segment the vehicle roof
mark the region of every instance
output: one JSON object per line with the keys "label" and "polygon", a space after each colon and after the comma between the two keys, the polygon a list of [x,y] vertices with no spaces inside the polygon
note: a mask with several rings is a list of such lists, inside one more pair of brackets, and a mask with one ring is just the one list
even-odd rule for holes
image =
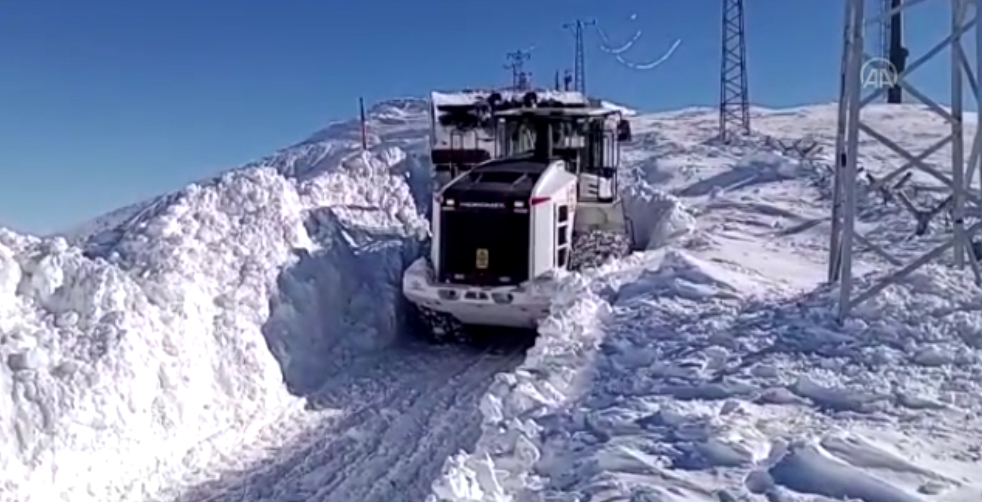
{"label": "vehicle roof", "polygon": [[530,174],[541,175],[548,167],[551,161],[547,162],[534,159],[533,154],[530,152],[523,155],[490,160],[474,167],[470,172],[521,172]]}
{"label": "vehicle roof", "polygon": [[[486,89],[488,90],[465,90],[454,92],[441,92],[437,91],[431,92],[430,99],[433,106],[440,107],[473,107],[479,102],[488,98],[491,94],[496,93],[500,94],[504,100],[519,100],[529,91],[503,90]],[[533,89],[540,101],[547,100],[554,100],[566,106],[585,106],[589,104],[589,100],[583,93],[576,91],[558,91],[546,89]]]}
{"label": "vehicle roof", "polygon": [[497,199],[519,197],[526,197],[531,194],[541,175],[547,170],[551,163],[533,159],[532,155],[493,160],[476,166],[446,186],[443,194],[448,197],[466,197],[471,194],[484,198]]}

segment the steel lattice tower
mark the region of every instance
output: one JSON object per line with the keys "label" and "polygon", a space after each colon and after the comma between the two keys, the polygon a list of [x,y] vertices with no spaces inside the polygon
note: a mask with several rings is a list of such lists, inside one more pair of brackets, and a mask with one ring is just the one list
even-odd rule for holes
{"label": "steel lattice tower", "polygon": [[[962,44],[965,34],[978,24],[977,19],[982,11],[982,0],[926,0],[906,3],[897,9],[868,16],[864,13],[864,0],[846,0],[845,33],[837,130],[835,182],[832,216],[828,278],[838,289],[838,318],[843,321],[855,306],[872,297],[893,283],[928,263],[942,258],[949,250],[953,250],[952,264],[957,268],[970,267],[978,284],[982,279],[972,237],[982,229],[977,212],[982,205],[982,198],[977,191],[969,190],[977,171],[982,175],[978,145],[982,145],[982,127],[976,129],[971,137],[965,138],[963,124],[964,94],[971,94],[976,102],[976,110],[982,107],[982,88],[979,78],[982,67],[982,30],[974,29],[975,56],[971,62]],[[908,173],[916,170],[924,172],[942,184],[937,188],[949,194],[938,206],[927,210],[911,209],[919,227],[927,225],[939,212],[950,213],[952,234],[944,235],[933,250],[907,263],[885,248],[871,242],[856,230],[858,161],[864,149],[875,148],[880,156],[884,147],[898,156],[897,167],[874,182],[873,189],[892,186]],[[868,26],[883,22],[884,17],[917,4],[930,4],[927,8],[941,10],[943,1],[951,6],[951,23],[940,41],[900,72],[864,52],[864,33]],[[907,95],[921,102],[949,125],[949,134],[918,152],[910,151],[863,121],[862,112],[866,105],[882,99],[882,95],[895,86],[901,87]],[[945,65],[950,73],[950,107],[946,108],[909,82],[908,75],[940,55],[948,56]],[[864,291],[854,293],[853,258],[856,243],[894,266],[892,271]],[[976,222],[967,225],[968,210],[974,210]],[[877,144],[865,141],[860,132],[873,139]],[[938,168],[950,166],[950,174]],[[934,155],[945,155],[940,160]]]}
{"label": "steel lattice tower", "polygon": [[586,74],[585,59],[584,36],[584,27],[597,25],[595,20],[583,20],[577,19],[575,22],[563,24],[565,28],[573,31],[575,42],[575,49],[573,79],[573,90],[586,94]]}
{"label": "steel lattice tower", "polygon": [[739,131],[748,135],[750,131],[749,96],[746,57],[744,6],[744,0],[723,0],[721,73],[719,111],[719,134],[721,140],[726,141],[733,134]]}

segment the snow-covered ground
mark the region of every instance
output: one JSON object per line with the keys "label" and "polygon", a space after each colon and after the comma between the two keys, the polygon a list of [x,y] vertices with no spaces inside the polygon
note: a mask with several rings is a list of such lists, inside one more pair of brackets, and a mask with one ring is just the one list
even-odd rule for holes
{"label": "snow-covered ground", "polygon": [[[449,459],[430,499],[444,501],[801,501],[862,500],[866,502],[982,501],[982,292],[966,274],[931,266],[860,307],[844,327],[831,319],[831,296],[819,286],[824,277],[831,179],[826,167],[833,151],[834,104],[779,111],[758,110],[754,125],[763,135],[738,148],[721,149],[711,141],[716,123],[712,110],[691,110],[637,117],[638,139],[626,155],[635,172],[633,219],[646,234],[649,250],[569,281],[524,363],[515,372],[499,375],[481,403],[485,431],[476,449]],[[861,228],[901,257],[926,248],[911,236],[915,220],[896,205],[865,195]],[[919,107],[870,108],[866,118],[903,145],[923,149],[945,135],[944,124]],[[870,143],[862,160],[865,168],[876,174],[903,162]],[[858,272],[874,272],[884,264],[865,254]],[[817,142],[823,148],[804,158],[801,148],[785,148],[801,138],[801,147]],[[645,220],[644,204],[667,225]]]}
{"label": "snow-covered ground", "polygon": [[[982,292],[958,273],[930,269],[863,306],[845,328],[830,321],[827,294],[815,288],[824,277],[830,174],[822,165],[830,156],[835,106],[757,112],[754,125],[764,134],[790,141],[808,136],[826,146],[808,162],[758,138],[738,148],[714,145],[715,112],[697,109],[634,117],[637,138],[625,153],[625,190],[636,235],[650,250],[584,275],[570,275],[534,348],[503,353],[418,345],[406,336],[397,279],[425,242],[428,181],[425,102],[402,98],[370,109],[371,152],[359,154],[358,124],[341,121],[265,159],[178,192],[125,208],[65,233],[65,238],[0,234],[0,501],[419,501],[426,497],[444,501],[735,500],[821,501],[849,497],[881,502],[980,500],[979,422]],[[871,194],[865,199],[862,229],[903,256],[924,247],[909,237],[913,219]],[[941,124],[914,106],[872,111],[873,119],[909,144],[928,145],[941,136]],[[876,173],[895,161],[883,148],[867,150],[866,167]],[[873,271],[882,264],[866,256],[858,271]]]}

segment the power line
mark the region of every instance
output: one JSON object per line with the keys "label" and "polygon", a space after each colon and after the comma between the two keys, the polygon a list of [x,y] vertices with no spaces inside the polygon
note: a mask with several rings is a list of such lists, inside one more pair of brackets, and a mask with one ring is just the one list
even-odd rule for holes
{"label": "power line", "polygon": [[586,20],[578,19],[573,22],[564,24],[563,27],[572,31],[575,39],[575,45],[574,68],[573,72],[574,78],[573,86],[574,90],[582,93],[586,93],[586,76],[585,59],[584,36],[584,27],[589,26],[596,26],[596,20]]}
{"label": "power line", "polygon": [[618,47],[614,47],[610,39],[604,31],[599,26],[595,26],[596,32],[600,39],[599,49],[604,52],[613,56],[618,62],[627,67],[634,70],[641,70],[646,71],[654,69],[670,59],[681,43],[681,39],[677,39],[663,55],[657,59],[643,63],[631,62],[621,55],[633,47],[636,42],[641,38],[643,33],[641,30],[637,30],[631,38],[625,43]]}
{"label": "power line", "polygon": [[614,47],[610,39],[602,28],[596,25],[595,30],[600,38],[601,42],[599,46],[602,51],[615,56],[622,54],[631,49],[636,42],[642,37],[643,31],[639,29],[634,34],[628,41],[619,47]]}
{"label": "power line", "polygon": [[731,133],[739,131],[749,135],[750,129],[749,97],[746,58],[744,0],[723,0],[722,25],[722,51],[720,81],[719,122],[719,133],[721,141],[727,141]]}

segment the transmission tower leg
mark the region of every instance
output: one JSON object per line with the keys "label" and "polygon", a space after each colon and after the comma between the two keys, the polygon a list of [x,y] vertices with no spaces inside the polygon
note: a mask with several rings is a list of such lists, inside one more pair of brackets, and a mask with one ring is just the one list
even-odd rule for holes
{"label": "transmission tower leg", "polygon": [[[982,30],[976,30],[976,61],[968,62],[961,44],[962,35],[977,24],[977,18],[982,9],[982,0],[928,0],[906,3],[900,9],[910,9],[916,4],[929,4],[928,8],[939,9],[942,1],[951,3],[952,18],[949,35],[892,79],[911,97],[919,101],[949,124],[950,132],[941,140],[916,154],[863,121],[862,110],[880,98],[890,85],[867,86],[882,79],[870,78],[869,71],[889,70],[866,63],[872,58],[863,51],[865,26],[882,22],[882,19],[868,19],[864,12],[864,0],[846,0],[847,10],[836,148],[835,190],[829,256],[829,279],[838,286],[838,317],[843,321],[853,308],[917,269],[944,256],[949,249],[953,250],[952,264],[957,268],[971,267],[977,282],[982,283],[979,266],[971,250],[972,236],[982,228],[982,220],[966,228],[965,217],[967,203],[977,209],[982,207],[979,195],[970,193],[968,189],[980,161],[979,149],[982,144],[982,128],[976,129],[967,161],[963,136],[963,80],[968,81],[978,105],[982,102],[979,86],[979,70],[982,66]],[[920,170],[941,181],[949,193],[953,232],[929,252],[907,264],[896,258],[883,247],[856,232],[858,162],[868,142],[860,142],[861,131],[898,156],[898,166],[875,182],[876,187],[884,187],[912,170]],[[914,87],[907,77],[948,47],[952,50],[948,63],[951,76],[951,110],[947,110],[928,95]],[[856,241],[896,267],[862,292],[854,291],[853,264]],[[926,160],[945,146],[950,146],[950,157],[943,163],[950,166],[950,176]],[[890,16],[889,11],[879,16]]]}
{"label": "transmission tower leg", "polygon": [[830,255],[828,273],[828,279],[830,283],[837,281],[841,274],[842,262],[842,246],[841,241],[845,207],[843,199],[844,188],[842,180],[850,178],[844,172],[848,167],[847,162],[845,137],[847,129],[850,97],[851,90],[846,84],[853,76],[847,74],[850,68],[849,62],[853,55],[853,48],[848,45],[853,38],[848,36],[854,24],[853,3],[846,1],[845,6],[845,18],[847,36],[841,64],[841,86],[838,107],[834,168],[836,174],[834,178],[833,197],[831,225]]}

